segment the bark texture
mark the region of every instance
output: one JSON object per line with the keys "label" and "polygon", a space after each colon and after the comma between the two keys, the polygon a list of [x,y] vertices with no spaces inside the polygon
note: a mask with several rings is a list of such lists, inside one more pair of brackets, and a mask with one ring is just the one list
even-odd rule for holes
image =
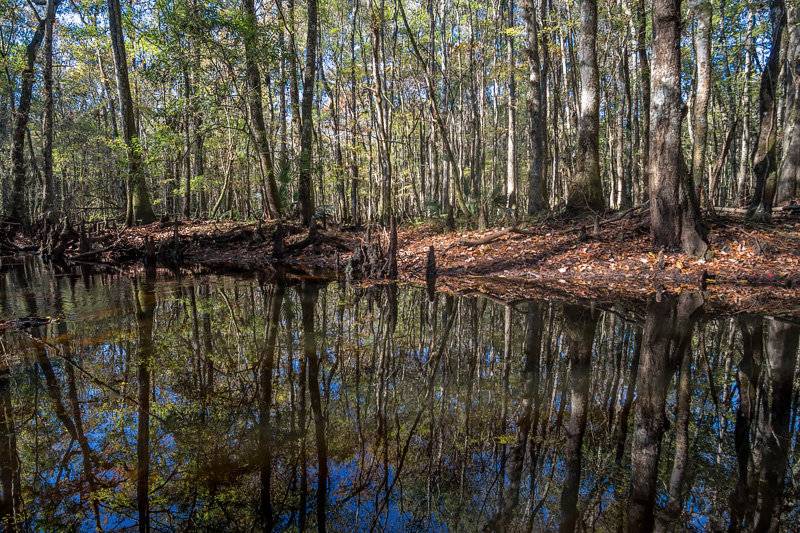
{"label": "bark texture", "polygon": [[654,31],[652,77],[651,127],[649,165],[651,211],[651,230],[655,245],[673,249],[679,248],[689,255],[703,255],[707,250],[706,230],[703,224],[694,187],[684,163],[681,142],[681,129],[686,107],[682,100],[680,84],[681,66],[680,37],[680,0],[653,0],[653,25]]}

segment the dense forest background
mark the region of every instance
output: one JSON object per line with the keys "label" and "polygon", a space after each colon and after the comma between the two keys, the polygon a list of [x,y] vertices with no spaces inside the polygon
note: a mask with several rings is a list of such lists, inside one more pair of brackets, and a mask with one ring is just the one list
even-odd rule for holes
{"label": "dense forest background", "polygon": [[[93,220],[126,215],[127,223],[150,222],[158,216],[240,218],[296,216],[308,224],[313,216],[350,224],[386,220],[393,214],[413,221],[430,217],[461,218],[483,228],[500,218],[534,216],[565,205],[596,212],[641,205],[664,190],[686,189],[672,200],[680,213],[708,206],[747,206],[751,216],[769,219],[772,208],[795,198],[800,166],[798,49],[800,42],[797,5],[774,0],[768,5],[742,1],[608,0],[467,0],[243,1],[149,0],[143,1],[1,0],[0,5],[0,192],[7,220],[25,223],[62,218]],[[670,214],[654,203],[653,225]]]}

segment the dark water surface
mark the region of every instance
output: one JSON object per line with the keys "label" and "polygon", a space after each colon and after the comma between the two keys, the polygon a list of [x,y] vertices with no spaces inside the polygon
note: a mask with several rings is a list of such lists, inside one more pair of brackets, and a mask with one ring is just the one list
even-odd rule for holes
{"label": "dark water surface", "polygon": [[226,277],[148,278],[51,269],[31,260],[0,271],[0,319],[52,315],[58,323],[0,332],[0,514],[6,531],[131,530],[184,531],[328,530],[333,531],[653,531],[793,531],[798,513],[798,324],[787,320],[758,316],[712,317],[704,315],[699,294],[651,298],[645,313],[582,303],[535,301],[506,306],[478,297],[430,296],[423,290],[406,286],[358,287],[307,282],[286,286]]}

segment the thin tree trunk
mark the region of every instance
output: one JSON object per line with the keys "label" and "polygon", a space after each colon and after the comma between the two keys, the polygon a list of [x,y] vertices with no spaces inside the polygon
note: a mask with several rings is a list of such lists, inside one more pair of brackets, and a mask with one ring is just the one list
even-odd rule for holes
{"label": "thin tree trunk", "polygon": [[126,224],[131,225],[140,223],[147,224],[156,221],[145,179],[141,166],[142,162],[141,146],[139,142],[139,132],[136,120],[128,74],[128,67],[121,20],[121,11],[119,0],[108,0],[109,23],[116,75],[119,101],[122,118],[123,136],[126,146],[128,161],[128,170],[127,185],[129,189],[128,199],[130,207],[126,215]]}
{"label": "thin tree trunk", "polygon": [[689,0],[689,7],[694,16],[696,23],[694,38],[696,61],[696,83],[693,116],[694,141],[692,155],[692,177],[696,186],[703,190],[708,126],[708,110],[711,80],[711,32],[712,8],[709,0]]}
{"label": "thin tree trunk", "polygon": [[54,222],[55,194],[53,179],[53,124],[54,106],[52,73],[53,69],[53,27],[56,16],[56,11],[61,0],[48,0],[46,6],[44,45],[44,62],[42,78],[43,109],[42,120],[42,161],[44,182],[43,186],[42,217],[50,222]]}
{"label": "thin tree trunk", "polygon": [[509,71],[508,94],[508,115],[506,189],[506,208],[509,213],[516,216],[517,212],[517,178],[516,143],[516,81],[514,71],[515,64],[513,36],[510,31],[514,26],[514,0],[508,0],[508,25],[506,58]]}
{"label": "thin tree trunk", "polygon": [[313,117],[312,118],[313,107],[314,85],[316,74],[317,44],[317,0],[308,0],[307,9],[306,61],[303,82],[302,117],[301,127],[300,162],[298,192],[298,199],[301,218],[305,226],[311,225],[315,209],[314,205],[312,179]]}

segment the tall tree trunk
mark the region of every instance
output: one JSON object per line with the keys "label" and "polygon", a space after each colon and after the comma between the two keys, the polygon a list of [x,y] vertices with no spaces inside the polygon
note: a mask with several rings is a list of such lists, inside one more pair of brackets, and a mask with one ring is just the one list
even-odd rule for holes
{"label": "tall tree trunk", "polygon": [[591,209],[595,211],[602,211],[605,205],[600,172],[599,136],[599,106],[600,102],[599,77],[596,48],[598,23],[598,15],[597,0],[580,0],[580,41],[578,47],[578,55],[580,75],[580,118],[578,128],[578,141],[576,153],[576,168],[574,181],[571,185],[567,202],[570,207]]}
{"label": "tall tree trunk", "polygon": [[514,0],[508,0],[507,43],[507,67],[509,71],[508,94],[508,127],[507,136],[506,205],[507,212],[517,215],[517,172],[516,149],[516,82],[514,70],[515,66],[513,35],[510,30],[514,27]]}
{"label": "tall tree trunk", "polygon": [[119,0],[108,0],[109,23],[114,60],[120,109],[122,117],[123,135],[126,146],[128,162],[128,171],[127,184],[130,209],[126,215],[126,224],[131,225],[139,223],[148,224],[156,220],[142,167],[142,157],[141,146],[139,142],[139,132],[134,112],[133,101],[128,74],[128,67],[121,18],[121,10]]}
{"label": "tall tree trunk", "polygon": [[185,100],[185,115],[184,130],[185,134],[184,171],[183,209],[182,214],[185,219],[190,218],[191,212],[191,162],[190,164],[192,147],[191,130],[192,87],[188,68],[185,67],[183,73],[184,78]]}
{"label": "tall tree trunk", "polygon": [[26,181],[25,160],[24,156],[25,144],[25,135],[27,131],[32,98],[32,90],[35,77],[34,70],[37,55],[45,33],[45,19],[40,19],[35,32],[25,50],[25,64],[21,74],[21,83],[19,100],[14,117],[14,123],[12,131],[12,142],[11,153],[13,180],[11,193],[5,209],[9,219],[15,222],[27,222],[27,212],[25,199]]}
{"label": "tall tree trunk", "polygon": [[777,157],[777,131],[778,123],[777,87],[779,82],[780,58],[783,30],[786,23],[786,14],[783,0],[771,0],[770,9],[770,16],[772,27],[772,41],[770,53],[767,63],[762,73],[759,95],[759,117],[760,121],[758,139],[752,162],[753,173],[755,178],[755,188],[747,216],[770,222],[771,214],[777,181],[778,162]]}
{"label": "tall tree trunk", "polygon": [[686,109],[681,97],[680,0],[653,0],[653,26],[654,30],[652,75],[653,85],[651,140],[652,144],[649,165],[651,212],[651,231],[655,245],[681,249],[689,255],[704,255],[708,247],[705,228],[703,224],[692,180],[685,166],[681,144],[681,128]]}
{"label": "tall tree trunk", "polygon": [[694,144],[692,154],[692,177],[696,186],[702,190],[704,183],[704,176],[708,126],[708,110],[711,80],[711,32],[712,8],[709,0],[689,0],[689,7],[695,17],[696,23],[694,39],[696,59],[696,82],[693,117]]}
{"label": "tall tree trunk", "polygon": [[651,79],[650,66],[647,51],[648,42],[647,37],[647,22],[645,0],[638,0],[637,9],[637,52],[639,63],[639,69],[641,73],[641,91],[642,95],[641,112],[642,117],[641,156],[641,176],[642,201],[647,201],[650,196],[649,160],[650,156],[650,138],[651,128],[650,124],[651,102]]}
{"label": "tall tree trunk", "polygon": [[42,80],[43,107],[42,120],[42,149],[43,185],[42,218],[54,222],[55,192],[53,177],[53,122],[54,108],[52,71],[53,67],[53,28],[57,10],[60,0],[48,0],[46,6],[44,45],[44,62]]}
{"label": "tall tree trunk", "polygon": [[787,202],[795,198],[800,187],[800,8],[793,3],[787,7],[789,42],[786,58],[786,75],[788,80],[787,95],[784,116],[785,131],[784,132],[785,146],[778,184],[777,195],[777,203]]}
{"label": "tall tree trunk", "polygon": [[308,0],[307,7],[307,23],[306,60],[303,83],[302,115],[300,145],[300,162],[298,192],[298,197],[301,219],[306,226],[310,226],[315,211],[313,195],[312,172],[313,119],[312,117],[313,105],[314,85],[316,73],[317,47],[317,0]]}
{"label": "tall tree trunk", "polygon": [[247,100],[254,133],[254,139],[258,155],[260,168],[265,181],[266,205],[270,217],[279,217],[283,211],[274,172],[274,165],[269,145],[263,113],[261,78],[257,54],[258,31],[254,4],[254,0],[243,0],[243,7],[245,19],[244,38],[246,62],[246,73],[248,85],[248,95]]}
{"label": "tall tree trunk", "polygon": [[753,31],[755,16],[754,10],[748,10],[745,50],[744,69],[742,87],[742,116],[743,116],[739,167],[737,172],[736,193],[737,205],[745,205],[749,193],[747,182],[749,168],[750,132],[750,108],[751,100],[750,81],[753,59],[752,49]]}
{"label": "tall tree trunk", "polygon": [[[542,68],[539,50],[539,27],[537,17],[536,6],[534,0],[522,0],[521,7],[526,29],[527,43],[526,55],[528,60],[529,78],[528,106],[528,138],[530,145],[531,159],[528,177],[529,185],[527,214],[532,215],[547,208],[545,192],[546,155],[545,142],[547,131],[547,114],[544,99],[545,92],[543,87],[546,83],[546,70]],[[547,2],[542,1],[542,12],[546,9]]]}

